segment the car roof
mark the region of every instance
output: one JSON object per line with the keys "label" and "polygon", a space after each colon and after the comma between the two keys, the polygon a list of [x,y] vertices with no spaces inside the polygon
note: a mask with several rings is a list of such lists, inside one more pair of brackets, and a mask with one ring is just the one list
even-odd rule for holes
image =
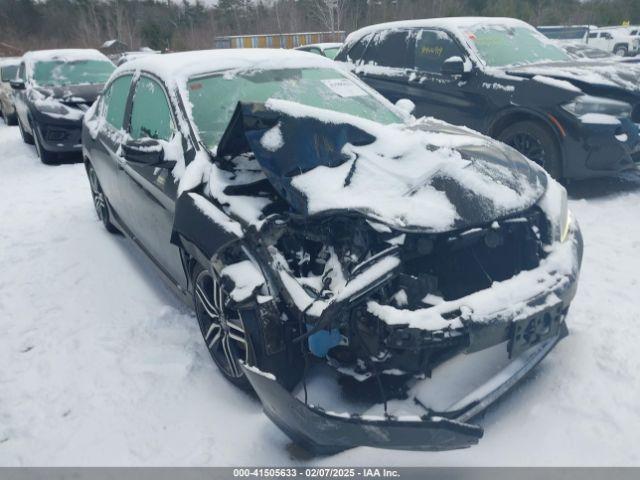
{"label": "car roof", "polygon": [[289,68],[336,68],[334,62],[324,57],[311,53],[301,51],[278,49],[257,49],[223,49],[183,52],[158,55],[149,55],[134,59],[124,64],[117,69],[115,74],[132,71],[145,71],[153,74],[166,81],[180,77],[183,81],[191,77],[219,71],[229,70],[262,69],[267,70]]}
{"label": "car roof", "polygon": [[312,47],[316,47],[322,50],[327,49],[334,48],[338,48],[342,46],[342,43],[334,42],[325,42],[321,43],[317,43],[301,45],[300,47],[296,47],[296,49],[300,49]]}
{"label": "car roof", "polygon": [[517,19],[505,17],[443,17],[441,18],[435,18],[399,21],[384,23],[368,26],[353,32],[347,38],[344,44],[349,44],[354,43],[366,35],[384,30],[412,28],[442,28],[451,31],[485,25],[524,26],[530,28],[534,28],[526,22]]}
{"label": "car roof", "polygon": [[0,67],[11,66],[15,66],[19,65],[21,60],[20,57],[0,57]]}
{"label": "car roof", "polygon": [[94,60],[109,61],[107,57],[96,49],[51,49],[49,50],[39,50],[26,52],[22,57],[25,62],[51,61],[56,60],[64,61],[85,60]]}

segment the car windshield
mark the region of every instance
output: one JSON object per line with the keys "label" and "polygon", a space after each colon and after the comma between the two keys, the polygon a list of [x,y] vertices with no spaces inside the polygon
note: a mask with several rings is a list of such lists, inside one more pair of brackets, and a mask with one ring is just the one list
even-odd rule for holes
{"label": "car windshield", "polygon": [[204,143],[211,149],[215,148],[227,127],[238,102],[266,102],[269,98],[285,99],[310,106],[328,109],[357,116],[386,124],[403,122],[402,118],[353,80],[334,69],[284,69],[255,71],[234,75],[221,73],[192,79],[188,82],[189,99],[192,106],[192,116]]}
{"label": "car windshield", "polygon": [[483,25],[468,31],[469,37],[476,47],[479,54],[488,66],[495,67],[501,67],[515,65],[522,65],[543,62],[569,61],[570,57],[560,48],[552,43],[541,34],[532,28],[521,26],[508,27],[504,26],[489,26]]}
{"label": "car windshield", "polygon": [[116,67],[109,61],[90,60],[66,61],[42,61],[35,64],[33,76],[34,81],[39,85],[54,86],[90,84],[101,84],[106,82]]}
{"label": "car windshield", "polygon": [[333,60],[336,56],[339,50],[339,47],[330,47],[332,48],[327,48],[323,50],[324,55],[329,58]]}

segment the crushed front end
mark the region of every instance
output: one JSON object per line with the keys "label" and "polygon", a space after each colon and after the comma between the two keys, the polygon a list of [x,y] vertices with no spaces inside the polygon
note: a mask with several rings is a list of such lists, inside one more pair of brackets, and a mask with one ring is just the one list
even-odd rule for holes
{"label": "crushed front end", "polygon": [[[300,112],[300,106],[290,115],[277,108],[240,104],[219,147],[208,189],[214,203],[242,224],[242,237],[219,250],[211,264],[251,263],[255,275],[249,291],[243,278],[227,279],[233,288],[245,283],[239,305],[253,302],[259,306],[259,325],[246,325],[250,337],[265,344],[265,350],[283,362],[244,363],[243,370],[262,402],[267,415],[296,442],[315,452],[326,453],[362,445],[398,449],[437,450],[468,447],[478,442],[483,428],[469,422],[522,378],[569,332],[564,321],[576,290],[583,248],[579,227],[569,214],[565,190],[515,151],[466,130],[439,124],[417,123],[407,127],[377,127],[347,117],[341,122],[327,122],[314,110]],[[388,134],[404,138],[394,144]],[[260,208],[249,215],[247,206]],[[270,142],[261,141],[269,132]]]}
{"label": "crushed front end", "polygon": [[[245,370],[269,417],[297,442],[316,452],[329,452],[359,445],[406,449],[436,450],[465,447],[478,442],[483,429],[467,422],[500,397],[538,363],[568,331],[564,320],[575,293],[582,254],[582,241],[579,227],[573,222],[563,242],[552,242],[550,227],[541,209],[534,206],[530,211],[480,227],[442,234],[402,233],[365,220],[347,217],[313,223],[279,222],[280,235],[270,234],[271,244],[258,246],[256,258],[272,272],[284,305],[280,306],[288,321],[300,326],[291,348],[304,348],[306,369],[303,389],[290,395],[273,376],[248,365]],[[489,349],[495,366],[477,374],[466,388],[457,387],[458,394],[438,392],[437,384],[468,375]],[[465,374],[447,373],[451,363],[465,363],[465,356],[470,365]],[[340,399],[337,403],[329,398],[329,389]],[[313,399],[312,390],[320,391],[319,399]],[[466,369],[458,364],[453,370]]]}

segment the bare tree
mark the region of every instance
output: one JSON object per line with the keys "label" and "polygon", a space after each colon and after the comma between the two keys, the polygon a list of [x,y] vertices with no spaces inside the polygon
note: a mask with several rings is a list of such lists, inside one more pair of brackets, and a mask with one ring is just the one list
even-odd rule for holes
{"label": "bare tree", "polygon": [[347,0],[313,0],[313,11],[315,18],[319,21],[323,28],[332,32],[340,31],[347,6]]}

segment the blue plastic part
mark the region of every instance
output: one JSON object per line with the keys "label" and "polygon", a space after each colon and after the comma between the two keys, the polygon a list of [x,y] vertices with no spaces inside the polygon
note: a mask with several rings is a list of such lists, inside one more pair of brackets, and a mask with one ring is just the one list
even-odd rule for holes
{"label": "blue plastic part", "polygon": [[308,344],[310,352],[317,357],[324,358],[330,349],[340,344],[341,338],[340,332],[336,329],[329,330],[331,331],[322,330],[308,337]]}

